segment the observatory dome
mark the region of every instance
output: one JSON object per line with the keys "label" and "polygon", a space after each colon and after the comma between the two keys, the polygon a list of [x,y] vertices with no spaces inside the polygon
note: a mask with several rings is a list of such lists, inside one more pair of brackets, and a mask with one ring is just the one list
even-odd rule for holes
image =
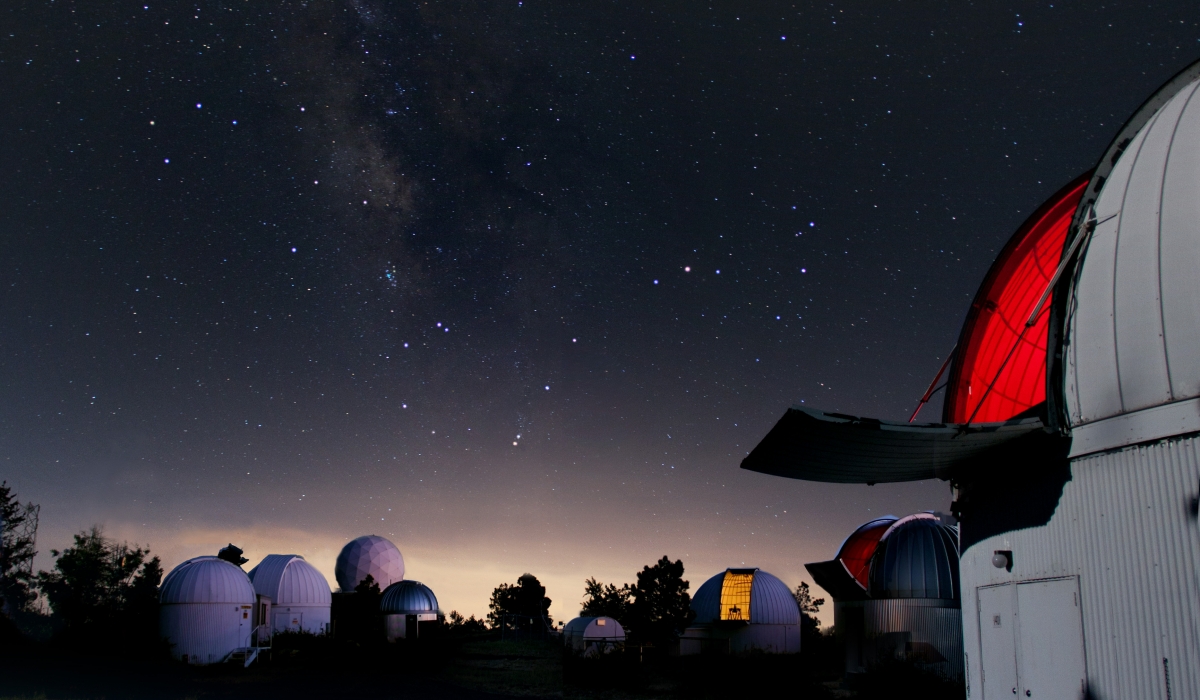
{"label": "observatory dome", "polygon": [[589,656],[611,652],[618,645],[626,640],[626,633],[620,623],[613,618],[605,616],[574,618],[566,624],[562,631],[563,647]]}
{"label": "observatory dome", "polygon": [[772,575],[756,568],[731,568],[712,577],[699,587],[690,604],[696,617],[680,638],[680,654],[685,655],[704,653],[747,653],[757,651],[767,653],[800,653],[800,613],[795,599],[787,585]]}
{"label": "observatory dome", "polygon": [[402,580],[404,576],[404,562],[401,552],[391,541],[379,536],[371,535],[357,538],[348,543],[340,552],[335,565],[335,576],[341,591],[351,592],[367,575],[371,575],[381,589],[385,589],[393,583]]}
{"label": "observatory dome", "polygon": [[380,604],[380,611],[386,615],[403,614],[440,613],[438,602],[435,595],[431,589],[418,581],[404,580],[392,584],[384,590]]}
{"label": "observatory dome", "polygon": [[170,653],[174,658],[190,664],[209,664],[221,662],[234,650],[249,647],[255,622],[252,616],[256,602],[255,590],[245,572],[233,564],[214,556],[202,556],[182,562],[167,575],[159,589],[159,634],[170,645]]}
{"label": "observatory dome", "polygon": [[253,605],[255,601],[255,591],[246,573],[236,566],[215,556],[202,556],[185,561],[173,569],[166,577],[160,587],[159,598],[161,604],[212,603],[245,604]]}
{"label": "observatory dome", "polygon": [[835,559],[841,562],[845,569],[865,591],[869,584],[868,579],[871,559],[877,548],[879,541],[898,518],[889,515],[868,522],[856,529],[842,544]]}
{"label": "observatory dome", "polygon": [[729,569],[714,576],[700,586],[692,600],[692,608],[696,613],[693,624],[703,624],[721,621],[742,621],[754,624],[781,624],[790,625],[799,623],[799,610],[794,597],[787,585],[771,574],[756,568]]}
{"label": "observatory dome", "polygon": [[960,587],[956,528],[943,523],[933,514],[921,513],[904,517],[892,524],[880,539],[870,564],[869,591],[873,599],[935,599],[958,600]]}
{"label": "observatory dome", "polygon": [[[1112,163],[1112,171],[1102,180],[1093,205],[1095,230],[1079,244],[1082,251],[1067,307],[1063,379],[1067,416],[1072,428],[1109,418],[1200,397],[1200,316],[1195,308],[1200,294],[1200,204],[1196,186],[1200,179],[1200,77],[1170,82],[1135,115],[1101,162]],[[1115,429],[1131,433],[1124,444],[1197,430],[1197,409],[1192,401]],[[1092,217],[1085,209],[1078,216]]]}
{"label": "observatory dome", "polygon": [[298,555],[289,554],[285,555],[271,554],[266,557],[248,573],[249,577],[257,593],[271,598],[273,605],[330,605],[332,598],[329,586],[323,575],[314,567]]}

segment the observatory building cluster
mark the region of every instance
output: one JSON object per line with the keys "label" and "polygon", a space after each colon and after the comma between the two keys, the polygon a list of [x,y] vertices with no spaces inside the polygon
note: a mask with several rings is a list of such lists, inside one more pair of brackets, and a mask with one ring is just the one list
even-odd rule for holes
{"label": "observatory building cluster", "polygon": [[[350,609],[357,588],[374,583],[382,593],[378,612],[382,615],[388,641],[417,638],[421,622],[438,622],[443,616],[433,591],[420,582],[405,579],[404,559],[398,548],[386,538],[370,534],[352,540],[341,550],[334,566],[339,592],[333,593],[325,577],[299,554],[269,554],[248,573],[226,558],[205,555],[182,562],[165,577],[160,588],[160,633],[170,646],[173,658],[198,666],[239,659],[248,666],[269,643],[274,634],[289,632],[333,635],[338,622],[337,608]],[[345,619],[348,626],[356,621]]]}
{"label": "observatory building cluster", "polygon": [[[743,461],[742,468],[770,475],[812,481],[871,484],[936,479],[949,481],[955,495],[950,514],[922,513],[871,520],[850,533],[831,560],[806,564],[811,576],[834,600],[835,633],[849,677],[898,660],[965,683],[969,698],[1200,698],[1200,417],[1200,73],[1198,61],[1161,86],[1125,123],[1092,169],[1067,184],[1030,215],[1001,250],[968,309],[957,343],[908,422],[894,422],[792,406]],[[212,663],[235,653],[252,654],[260,636],[287,630],[328,631],[336,622],[337,597],[350,595],[369,576],[380,585],[388,639],[410,638],[440,616],[432,590],[404,577],[403,557],[391,542],[371,535],[351,541],[337,558],[338,595],[300,555],[270,555],[249,573],[215,556],[188,560],[172,571],[161,586],[162,630],[176,656],[190,663]],[[679,654],[800,653],[802,617],[795,595],[778,578],[757,568],[728,568],[703,582],[690,600],[694,618],[680,636]],[[564,645],[586,655],[608,652],[626,641],[623,626],[611,617],[579,617],[563,628]],[[939,422],[914,422],[931,395],[944,387],[945,397]]]}

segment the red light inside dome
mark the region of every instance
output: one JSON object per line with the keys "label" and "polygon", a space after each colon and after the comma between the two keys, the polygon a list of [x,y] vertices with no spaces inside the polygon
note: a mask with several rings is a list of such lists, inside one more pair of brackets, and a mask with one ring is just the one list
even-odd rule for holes
{"label": "red light inside dome", "polygon": [[854,532],[843,544],[838,553],[837,558],[865,591],[868,586],[870,560],[876,549],[880,540],[889,527],[897,521],[891,517],[867,523]]}
{"label": "red light inside dome", "polygon": [[963,329],[958,352],[948,384],[943,420],[947,422],[995,422],[1007,420],[1045,401],[1048,330],[1050,299],[1043,305],[1034,325],[1025,330],[1025,324],[1047,287],[1060,261],[1069,225],[1088,181],[1086,174],[1058,192],[1021,226],[998,256],[978,292]]}

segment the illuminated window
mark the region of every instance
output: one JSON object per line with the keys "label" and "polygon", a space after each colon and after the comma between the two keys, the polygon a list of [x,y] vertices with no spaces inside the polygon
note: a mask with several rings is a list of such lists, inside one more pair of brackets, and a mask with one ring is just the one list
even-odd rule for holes
{"label": "illuminated window", "polygon": [[604,619],[600,619],[595,622],[599,626],[605,626],[606,624],[606,620]]}
{"label": "illuminated window", "polygon": [[720,620],[743,621],[749,621],[750,617],[751,593],[754,569],[729,569],[725,574],[722,585]]}

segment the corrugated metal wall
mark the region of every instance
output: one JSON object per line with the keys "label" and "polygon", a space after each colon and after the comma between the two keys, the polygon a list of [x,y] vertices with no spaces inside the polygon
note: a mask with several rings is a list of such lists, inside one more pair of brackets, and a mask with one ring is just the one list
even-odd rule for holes
{"label": "corrugated metal wall", "polygon": [[962,634],[961,611],[956,601],[932,599],[886,599],[863,601],[864,643],[878,647],[892,641],[903,644],[892,650],[896,656],[919,661],[926,659],[924,645],[930,645],[946,661],[932,665],[938,672],[949,678],[959,679],[963,677]]}
{"label": "corrugated metal wall", "polygon": [[[272,607],[271,620],[273,632],[297,631],[291,626],[291,621],[299,614],[300,629],[306,632],[314,634],[326,634],[329,629],[331,618],[331,607],[327,605],[276,605]],[[284,620],[287,624],[283,625],[277,624]],[[287,618],[278,618],[279,613]]]}
{"label": "corrugated metal wall", "polygon": [[[956,601],[940,599],[884,599],[835,602],[835,635],[845,654],[847,674],[863,673],[880,662],[906,659],[929,662],[929,668],[951,679],[963,679],[963,645],[961,612]],[[928,652],[930,647],[946,660],[933,664]]]}
{"label": "corrugated metal wall", "polygon": [[165,604],[160,607],[160,634],[172,644],[171,653],[174,658],[181,659],[186,655],[189,664],[205,664],[218,663],[234,649],[250,646],[250,636],[253,626],[251,607],[226,603]]}
{"label": "corrugated metal wall", "polygon": [[[1164,658],[1170,670],[1170,698],[1200,698],[1200,540],[1193,508],[1200,482],[1200,441],[1191,436],[1085,457],[1072,462],[1072,480],[1066,484],[1057,510],[1048,525],[1009,533],[979,542],[961,555],[964,638],[967,642],[968,693],[982,687],[979,669],[979,636],[976,589],[981,586],[1063,576],[1079,576],[1088,681],[1094,695],[1105,700],[1167,698]],[[995,550],[1013,551],[1013,571],[994,567],[991,562]],[[1019,620],[1022,630],[1035,628],[1037,620]]]}

